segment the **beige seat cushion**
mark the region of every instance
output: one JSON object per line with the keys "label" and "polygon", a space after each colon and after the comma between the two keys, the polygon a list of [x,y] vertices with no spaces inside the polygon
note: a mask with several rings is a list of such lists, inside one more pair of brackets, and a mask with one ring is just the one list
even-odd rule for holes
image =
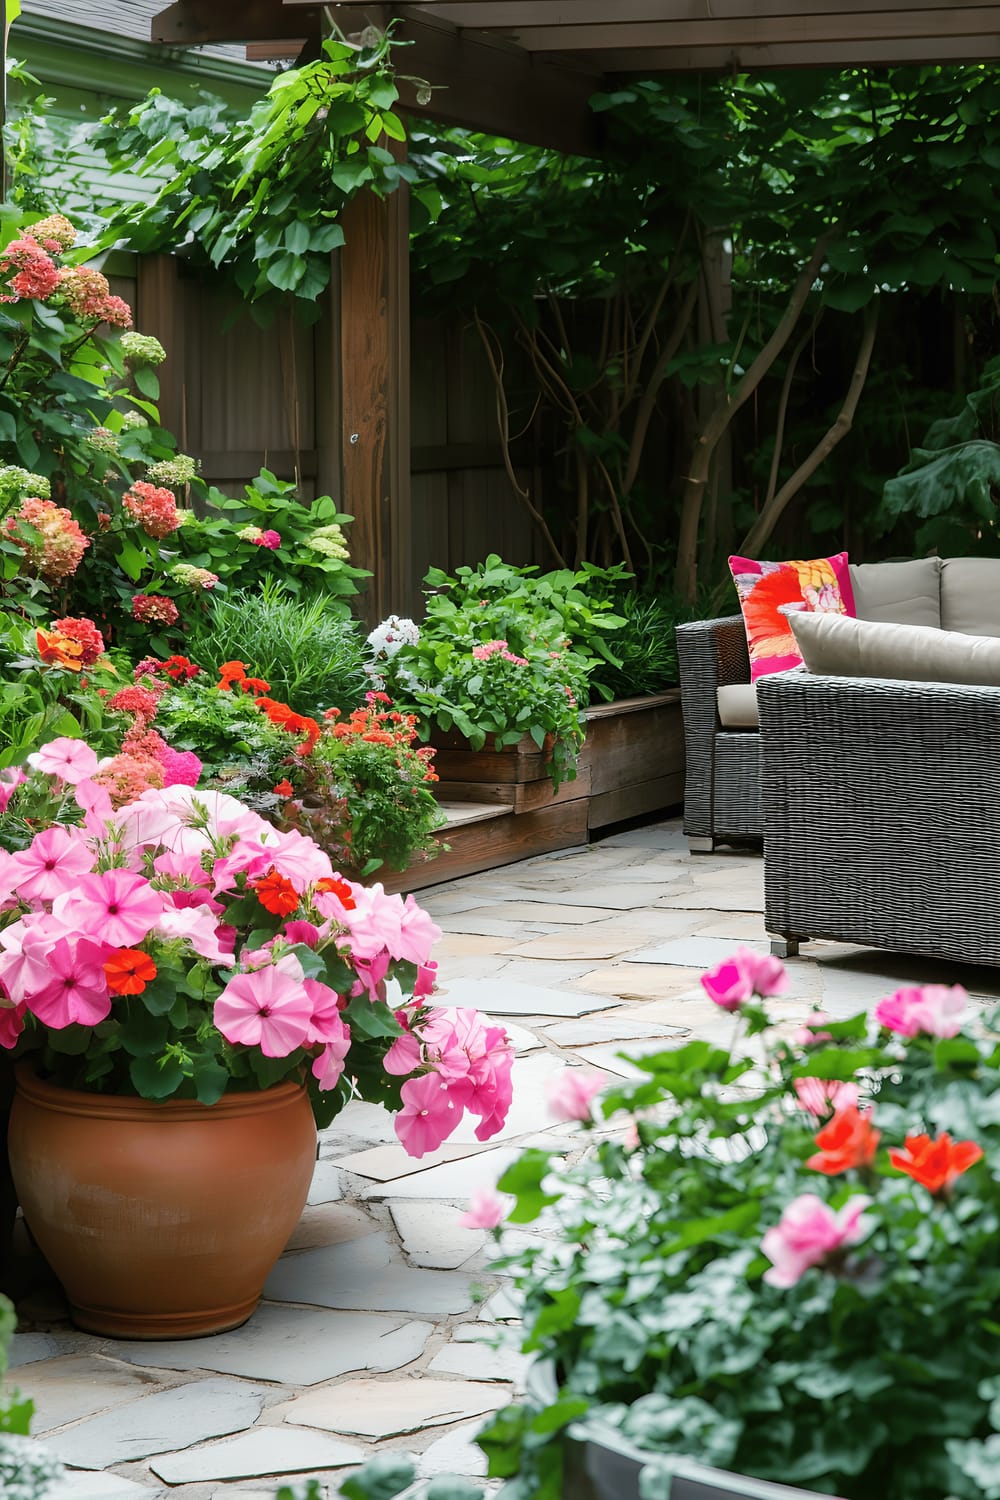
{"label": "beige seat cushion", "polygon": [[938,556],[902,562],[849,565],[858,618],[866,620],[891,622],[932,627],[941,627],[940,581],[941,560]]}
{"label": "beige seat cushion", "polygon": [[717,687],[717,702],[720,721],[724,728],[742,728],[755,729],[759,727],[756,687],[753,683],[740,683]]}
{"label": "beige seat cushion", "polygon": [[981,636],[1000,637],[1000,558],[952,558],[941,561],[941,625],[946,630]]}
{"label": "beige seat cushion", "polygon": [[807,670],[822,674],[976,685],[1000,686],[1000,639],[962,634],[926,627],[854,619],[841,615],[804,613],[790,616],[790,624]]}

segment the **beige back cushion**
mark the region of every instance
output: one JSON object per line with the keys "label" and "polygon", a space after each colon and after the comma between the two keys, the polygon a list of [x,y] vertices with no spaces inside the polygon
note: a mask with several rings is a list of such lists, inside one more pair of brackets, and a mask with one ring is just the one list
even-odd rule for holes
{"label": "beige back cushion", "polygon": [[976,685],[1000,686],[1000,639],[979,637],[928,627],[869,621],[830,614],[801,613],[790,616],[791,626],[803,661],[810,672],[831,675]]}
{"label": "beige back cushion", "polygon": [[941,566],[941,623],[944,630],[1000,638],[1000,558],[953,558],[943,560]]}
{"label": "beige back cushion", "polygon": [[941,559],[936,557],[894,563],[850,564],[850,572],[858,617],[863,620],[890,622],[919,626],[941,627]]}
{"label": "beige back cushion", "polygon": [[758,707],[755,684],[747,683],[722,685],[717,688],[717,703],[719,719],[723,728],[754,729],[759,727]]}

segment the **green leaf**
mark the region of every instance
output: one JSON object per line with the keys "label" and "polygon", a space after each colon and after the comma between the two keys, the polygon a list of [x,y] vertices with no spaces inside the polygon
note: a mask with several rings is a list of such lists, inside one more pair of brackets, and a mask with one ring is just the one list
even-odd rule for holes
{"label": "green leaf", "polygon": [[372,1459],[341,1485],[340,1494],[347,1500],[393,1500],[413,1483],[415,1472],[414,1462],[404,1456],[393,1454],[381,1454]]}
{"label": "green leaf", "polygon": [[296,256],[302,256],[310,246],[311,240],[311,232],[308,225],[297,219],[285,227],[284,242],[289,252]]}
{"label": "green leaf", "polygon": [[158,401],[160,394],[160,385],[158,377],[152,369],[147,366],[139,366],[132,371],[134,382],[139,391],[151,401]]}
{"label": "green leaf", "polygon": [[149,1099],[163,1099],[174,1093],[184,1081],[184,1070],[174,1057],[158,1058],[144,1056],[135,1058],[130,1062],[129,1073],[132,1083],[141,1097]]}

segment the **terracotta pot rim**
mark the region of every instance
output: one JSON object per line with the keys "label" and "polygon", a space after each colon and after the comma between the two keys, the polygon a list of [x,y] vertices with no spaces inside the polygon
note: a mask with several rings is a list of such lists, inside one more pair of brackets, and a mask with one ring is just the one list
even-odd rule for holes
{"label": "terracotta pot rim", "polygon": [[305,1093],[305,1084],[285,1081],[267,1089],[225,1094],[213,1105],[205,1105],[195,1099],[168,1099],[159,1100],[70,1089],[39,1077],[31,1063],[21,1061],[15,1068],[17,1092],[53,1111],[66,1114],[113,1119],[122,1121],[155,1118],[165,1124],[204,1119],[208,1113],[222,1115],[230,1119],[284,1108]]}

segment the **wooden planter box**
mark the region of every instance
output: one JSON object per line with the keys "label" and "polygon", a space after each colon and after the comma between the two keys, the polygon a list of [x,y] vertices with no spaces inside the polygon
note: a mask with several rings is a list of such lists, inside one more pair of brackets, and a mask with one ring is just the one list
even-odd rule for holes
{"label": "wooden planter box", "polygon": [[555,795],[545,768],[545,757],[529,736],[502,751],[488,745],[476,752],[456,732],[431,737],[436,749],[434,765],[440,779],[435,791],[450,820],[438,836],[450,849],[433,860],[385,878],[387,890],[415,890],[468,874],[585,843],[591,830],[681,804],[684,790],[684,744],[679,689],[652,696],[624,700],[587,709],[587,733],[574,780],[562,783]]}

